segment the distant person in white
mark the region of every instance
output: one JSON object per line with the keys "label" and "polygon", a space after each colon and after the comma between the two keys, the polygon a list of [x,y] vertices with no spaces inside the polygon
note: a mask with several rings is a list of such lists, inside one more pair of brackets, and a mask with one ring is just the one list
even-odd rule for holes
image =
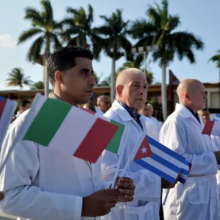
{"label": "distant person in white", "polygon": [[97,106],[101,112],[105,113],[110,109],[111,105],[111,104],[110,100],[108,96],[102,95],[101,97],[100,95],[97,99]]}
{"label": "distant person in white", "polygon": [[97,107],[97,95],[94,93],[93,93],[89,102],[85,104],[84,105],[83,107],[92,111],[100,115],[101,115],[105,114]]}
{"label": "distant person in white", "polygon": [[160,134],[160,142],[181,155],[187,159],[192,165],[190,172],[185,184],[179,183],[174,187],[176,188],[170,190],[166,203],[163,209],[164,211],[164,220],[218,220],[217,192],[216,194],[217,186],[216,178],[217,168],[217,164],[220,164],[220,151],[214,152],[211,139],[208,135],[202,135],[203,123],[197,113],[200,110],[205,108],[207,98],[204,85],[200,81],[193,79],[186,79],[179,84],[177,91],[180,103],[176,104],[176,109],[168,118],[162,126]]}
{"label": "distant person in white", "polygon": [[[218,170],[216,175],[217,181],[217,194],[218,204],[219,216],[218,216],[220,220],[220,165],[218,165]],[[213,146],[213,150],[215,151],[219,151],[220,149],[220,138],[219,136],[215,136],[211,135],[211,138]],[[208,119],[209,121],[210,119],[210,114],[208,110],[209,109],[206,109],[198,111],[198,113],[202,118],[204,125]]]}
{"label": "distant person in white", "polygon": [[150,108],[151,108],[149,104],[147,103],[145,103],[143,108],[140,111],[140,113],[144,116],[146,129],[147,135],[148,135],[152,138],[158,141],[159,141],[159,133],[158,126],[157,122],[156,122],[152,119],[150,111],[151,111]]}
{"label": "distant person in white", "polygon": [[27,100],[22,100],[19,107],[19,111],[17,112],[16,117],[17,118],[25,111],[30,108],[31,104],[31,102]]}
{"label": "distant person in white", "polygon": [[158,127],[158,131],[160,131],[162,124],[162,122],[157,119],[158,118],[153,117],[154,110],[153,106],[149,103],[148,102],[149,112],[149,118],[150,118],[156,123]]}

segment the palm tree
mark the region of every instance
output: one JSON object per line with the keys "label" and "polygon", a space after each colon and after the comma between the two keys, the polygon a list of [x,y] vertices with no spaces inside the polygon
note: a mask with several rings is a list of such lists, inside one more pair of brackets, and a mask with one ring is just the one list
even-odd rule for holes
{"label": "palm tree", "polygon": [[[18,45],[34,37],[38,37],[34,41],[29,50],[27,56],[28,60],[34,63],[39,63],[45,67],[46,65],[46,61],[52,50],[57,49],[55,48],[62,47],[58,37],[59,35],[59,30],[61,30],[62,25],[54,20],[53,14],[53,10],[49,0],[41,0],[41,5],[44,11],[40,12],[33,8],[26,8],[25,13],[25,19],[32,21],[32,27],[21,34],[18,40]],[[49,90],[49,82],[48,77],[46,73],[46,68],[44,68],[44,72],[45,94],[47,97]]]}
{"label": "palm tree", "polygon": [[9,76],[6,81],[7,81],[6,87],[7,86],[19,86],[20,89],[24,88],[23,87],[23,85],[29,85],[33,82],[29,79],[31,77],[29,76],[25,77],[23,72],[21,68],[15,68],[9,73],[8,74]]}
{"label": "palm tree", "polygon": [[219,68],[220,68],[220,50],[218,50],[216,55],[212,56],[209,61],[215,62],[216,63],[216,67]]}
{"label": "palm tree", "polygon": [[41,81],[39,81],[35,83],[31,86],[31,90],[37,90],[44,89],[44,83]]}
{"label": "palm tree", "polygon": [[136,43],[136,47],[142,46],[145,47],[150,46],[157,45],[158,49],[153,51],[153,57],[154,61],[159,61],[162,68],[162,98],[163,116],[165,121],[167,115],[167,111],[166,78],[166,68],[169,63],[174,60],[175,53],[181,61],[185,57],[187,57],[191,63],[195,63],[195,57],[192,49],[203,49],[203,43],[200,39],[195,37],[193,34],[186,31],[178,31],[174,32],[177,27],[180,25],[180,20],[179,16],[175,16],[169,15],[168,10],[168,0],[162,0],[162,8],[157,3],[155,8],[150,6],[146,13],[150,21],[142,20],[138,20],[134,22],[131,28],[130,32],[133,37],[140,40]]}
{"label": "palm tree", "polygon": [[100,16],[105,22],[105,24],[99,27],[95,28],[94,29],[95,32],[100,35],[105,37],[103,44],[104,50],[107,55],[112,58],[112,63],[111,84],[111,101],[113,102],[115,98],[115,64],[116,60],[117,60],[124,55],[124,51],[128,57],[130,50],[131,52],[131,44],[129,40],[127,39],[128,33],[127,26],[128,28],[129,21],[124,21],[122,15],[122,11],[118,9],[109,17],[105,16]]}
{"label": "palm tree", "polygon": [[138,59],[140,58],[136,59],[132,61],[128,61],[123,64],[122,67],[121,66],[118,70],[118,72],[120,72],[125,69],[130,68],[134,68],[141,69],[146,75],[147,80],[148,84],[152,84],[154,79],[153,74],[148,68],[144,69],[146,68],[142,68],[142,63],[143,59]]}
{"label": "palm tree", "polygon": [[94,53],[96,60],[97,58],[98,60],[101,49],[102,43],[102,39],[95,33],[93,27],[92,29],[93,17],[93,9],[91,5],[88,5],[88,14],[83,7],[81,7],[77,10],[70,7],[67,8],[67,13],[72,16],[70,17],[65,18],[62,22],[64,29],[62,36],[67,43],[68,41],[68,45],[79,45],[87,47],[91,46]]}

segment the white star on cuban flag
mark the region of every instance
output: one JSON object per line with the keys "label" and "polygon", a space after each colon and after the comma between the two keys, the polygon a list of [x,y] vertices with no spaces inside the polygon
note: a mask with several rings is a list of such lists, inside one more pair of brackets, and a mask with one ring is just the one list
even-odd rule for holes
{"label": "white star on cuban flag", "polygon": [[142,154],[147,153],[147,148],[144,147],[141,149],[142,153]]}

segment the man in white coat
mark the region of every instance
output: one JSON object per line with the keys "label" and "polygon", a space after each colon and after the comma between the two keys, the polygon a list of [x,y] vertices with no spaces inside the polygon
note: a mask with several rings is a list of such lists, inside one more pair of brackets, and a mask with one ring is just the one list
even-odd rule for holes
{"label": "man in white coat", "polygon": [[[128,141],[127,141],[121,165],[120,164],[119,174],[121,173],[135,145],[137,140],[142,132],[146,133],[145,120],[143,116],[138,113],[145,103],[146,102],[148,85],[146,79],[145,74],[138,69],[130,68],[119,73],[116,83],[116,99],[107,113],[103,116],[110,118],[123,124],[129,128]],[[133,179],[136,187],[134,199],[131,203],[118,203],[115,208],[112,209],[111,213],[103,218],[105,220],[159,220],[159,213],[161,185],[161,178],[133,162],[130,162],[130,164],[125,175]],[[104,179],[108,180],[112,180],[116,170],[119,159],[117,155],[107,151],[105,151],[103,157],[102,170]],[[173,186],[163,180],[164,187],[171,187]]]}
{"label": "man in white coat", "polygon": [[143,116],[145,120],[145,124],[147,132],[147,133],[149,136],[157,141],[159,141],[159,134],[158,123],[153,120],[151,116],[150,118],[150,107],[148,103],[145,103],[143,108],[140,111],[140,112]]}
{"label": "man in white coat", "polygon": [[175,188],[170,190],[164,209],[164,216],[165,220],[189,220],[193,219],[204,220],[214,220],[218,219],[217,214],[216,180],[217,164],[220,164],[220,152],[218,151],[214,153],[210,137],[202,134],[203,124],[200,117],[198,116],[197,111],[205,108],[206,104],[206,95],[204,86],[200,81],[192,79],[186,79],[180,83],[177,89],[180,104],[176,104],[176,109],[168,118],[162,127],[160,134],[160,142],[185,157],[192,165],[190,173],[185,183],[185,184],[178,183]]}
{"label": "man in white coat", "polygon": [[[133,181],[129,178],[124,178],[118,184],[119,190],[109,189],[110,183],[102,181],[101,172],[101,157],[95,165],[81,159],[65,155],[48,149],[30,141],[20,141],[16,145],[0,177],[0,190],[4,191],[5,197],[0,204],[1,211],[7,214],[21,217],[18,219],[51,220],[98,220],[103,215],[108,214],[117,201],[132,201],[134,190]],[[78,47],[65,47],[59,49],[50,56],[48,60],[48,74],[51,82],[54,88],[51,98],[59,99],[75,106],[88,102],[93,92],[94,83],[92,63],[93,55],[89,49]],[[1,154],[1,164],[7,154],[12,142],[15,138],[18,130],[27,116],[28,110],[15,121],[9,129],[5,140]],[[51,110],[56,112],[56,109]]]}

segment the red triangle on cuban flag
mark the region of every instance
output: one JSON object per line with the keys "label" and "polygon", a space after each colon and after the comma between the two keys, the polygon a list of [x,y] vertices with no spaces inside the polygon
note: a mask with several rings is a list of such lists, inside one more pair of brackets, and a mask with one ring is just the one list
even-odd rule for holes
{"label": "red triangle on cuban flag", "polygon": [[141,140],[140,145],[138,149],[134,158],[134,160],[137,160],[142,158],[151,157],[153,155],[149,144],[146,136],[144,135]]}

